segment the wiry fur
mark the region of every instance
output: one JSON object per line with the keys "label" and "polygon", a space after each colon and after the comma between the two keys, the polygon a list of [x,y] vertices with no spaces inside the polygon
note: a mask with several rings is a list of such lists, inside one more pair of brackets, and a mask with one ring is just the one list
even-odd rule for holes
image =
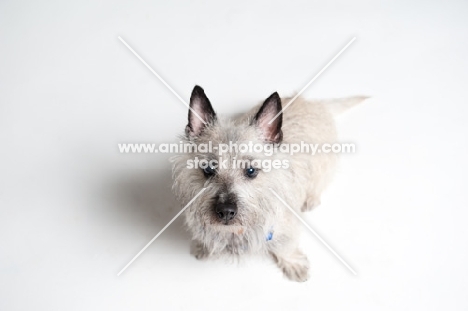
{"label": "wiry fur", "polygon": [[[219,159],[218,152],[211,154],[182,154],[173,158],[173,188],[180,202],[185,205],[206,186],[206,190],[185,211],[185,223],[193,238],[192,253],[199,259],[223,255],[240,255],[252,253],[270,254],[288,278],[298,281],[305,281],[308,276],[309,263],[306,256],[297,248],[300,224],[294,216],[269,190],[270,187],[293,208],[298,211],[308,211],[320,204],[320,196],[328,183],[337,159],[336,154],[298,154],[292,155],[276,153],[269,157],[262,153],[236,154],[229,153],[221,155],[222,159],[244,158],[289,160],[290,169],[273,169],[269,172],[260,171],[256,178],[248,179],[241,168],[220,169],[215,176],[207,178],[201,169],[187,169],[187,160],[196,158],[203,159]],[[309,101],[298,97],[282,114],[282,143],[333,143],[337,140],[334,118],[323,101]],[[186,134],[182,139],[196,144],[212,142],[213,146],[231,141],[237,143],[266,143],[262,132],[253,120],[261,104],[244,115],[233,120],[222,119],[218,116],[209,120],[202,132],[197,135]],[[216,200],[220,200],[232,194],[237,198],[238,214],[231,224],[227,225],[220,223],[212,211]],[[351,98],[333,103],[338,112],[352,103],[361,102],[365,98]],[[273,230],[273,239],[267,241],[266,236]],[[282,103],[287,103],[290,99],[284,99]]]}

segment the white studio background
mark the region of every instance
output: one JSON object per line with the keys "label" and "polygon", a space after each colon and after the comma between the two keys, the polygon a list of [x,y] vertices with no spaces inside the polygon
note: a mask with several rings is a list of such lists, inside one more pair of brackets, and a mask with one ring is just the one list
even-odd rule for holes
{"label": "white studio background", "polygon": [[[204,1],[2,1],[0,8],[0,310],[454,310],[468,309],[468,241],[467,150],[468,6],[467,1],[238,1],[234,2]],[[369,94],[372,99],[342,117],[338,122],[342,140],[357,143],[357,153],[342,156],[340,169],[317,210],[303,216],[359,273],[354,277],[304,228],[302,246],[313,265],[309,282],[298,284],[286,280],[271,261],[253,258],[234,265],[219,261],[200,262],[189,255],[189,237],[178,218],[119,278],[117,273],[180,209],[171,192],[169,155],[127,155],[118,153],[117,142],[174,142],[183,131],[187,116],[187,109],[118,39],[120,35],[187,101],[194,84],[202,85],[219,113],[239,113],[277,91],[284,97],[300,89],[355,35],[356,41],[303,93],[306,98],[325,98]]]}

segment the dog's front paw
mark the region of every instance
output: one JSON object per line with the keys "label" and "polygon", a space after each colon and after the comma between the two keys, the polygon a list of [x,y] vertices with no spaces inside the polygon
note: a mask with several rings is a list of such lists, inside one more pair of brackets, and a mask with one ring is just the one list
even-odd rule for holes
{"label": "dog's front paw", "polygon": [[293,281],[302,282],[307,281],[308,277],[309,267],[309,262],[307,258],[303,253],[297,250],[292,254],[287,256],[272,254],[278,266],[283,272],[285,276],[289,279]]}
{"label": "dog's front paw", "polygon": [[206,249],[203,244],[197,241],[193,241],[191,247],[191,253],[196,259],[201,260],[207,259],[209,255],[209,253]]}
{"label": "dog's front paw", "polygon": [[309,274],[308,275],[309,269],[309,263],[307,259],[307,258],[302,262],[286,262],[283,266],[282,270],[285,276],[289,279],[293,281],[300,282],[304,282],[308,280]]}

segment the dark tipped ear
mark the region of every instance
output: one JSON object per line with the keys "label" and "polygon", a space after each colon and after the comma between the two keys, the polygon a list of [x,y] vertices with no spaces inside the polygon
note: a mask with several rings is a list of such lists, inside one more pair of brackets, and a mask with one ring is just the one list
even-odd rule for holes
{"label": "dark tipped ear", "polygon": [[282,139],[282,133],[281,129],[282,123],[282,113],[280,113],[282,109],[281,100],[277,92],[268,97],[265,101],[255,116],[253,122],[261,131],[263,136],[263,139],[268,142],[279,143]]}
{"label": "dark tipped ear", "polygon": [[200,135],[206,126],[216,120],[216,114],[212,107],[212,106],[204,91],[201,87],[197,85],[193,89],[190,100],[190,108],[188,116],[188,124],[186,127],[186,134],[189,136],[196,136]]}

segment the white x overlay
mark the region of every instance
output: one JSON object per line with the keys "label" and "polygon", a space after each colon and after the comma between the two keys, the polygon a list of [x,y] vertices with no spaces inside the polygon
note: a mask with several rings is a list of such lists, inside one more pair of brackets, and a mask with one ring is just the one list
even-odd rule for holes
{"label": "white x overlay", "polygon": [[[292,98],[273,119],[269,121],[269,125],[286,109],[330,66],[355,40],[357,37],[354,37],[315,75],[293,98]],[[268,188],[298,219],[302,223],[306,226],[333,255],[340,260],[343,265],[355,275],[357,274],[321,237],[273,190],[274,189]],[[166,229],[187,209],[206,188],[202,188],[198,194],[175,216],[173,218],[164,228],[160,230],[156,236],[151,240],[147,244],[141,251],[136,254],[133,258],[116,276],[119,276],[143,253]],[[151,68],[128,44],[124,39],[119,36],[118,39],[142,62],[165,86],[189,109],[205,124],[207,123],[182,99],[182,97],[177,94],[172,87],[166,83],[164,79]]]}

